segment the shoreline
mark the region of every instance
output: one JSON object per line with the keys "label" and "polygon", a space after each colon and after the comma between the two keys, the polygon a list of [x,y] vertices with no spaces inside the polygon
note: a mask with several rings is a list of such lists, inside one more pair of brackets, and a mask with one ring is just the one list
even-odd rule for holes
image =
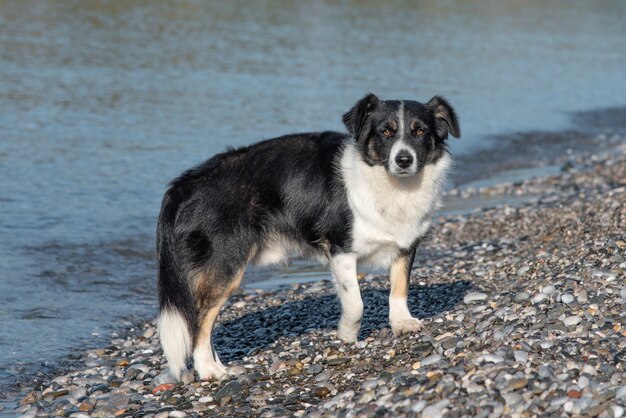
{"label": "shoreline", "polygon": [[[96,242],[63,242],[51,241],[40,246],[21,248],[36,259],[41,269],[23,269],[15,274],[54,276],[56,282],[76,282],[95,281],[103,300],[111,303],[110,307],[103,307],[104,302],[92,305],[107,317],[105,321],[89,320],[81,322],[75,332],[66,332],[63,324],[64,308],[51,309],[26,302],[19,310],[25,310],[26,327],[36,328],[39,315],[46,323],[45,330],[59,329],[60,333],[54,331],[47,350],[42,350],[41,338],[37,344],[28,344],[23,340],[9,336],[3,346],[13,351],[13,356],[2,356],[0,368],[0,406],[14,390],[32,380],[52,376],[72,364],[78,352],[107,343],[111,334],[124,327],[126,323],[149,318],[157,311],[149,296],[154,294],[154,265],[153,230],[149,228],[142,233],[126,236],[114,235]],[[624,140],[626,128],[626,107],[617,107],[610,109],[599,109],[570,114],[574,126],[581,129],[552,132],[515,132],[485,139],[488,148],[470,154],[457,156],[456,172],[451,176],[450,188],[455,183],[461,188],[481,187],[503,181],[509,182],[559,171],[573,160],[575,156],[591,149],[602,153]],[[327,271],[321,271],[318,265],[296,261],[284,270],[274,269],[252,274],[248,272],[245,280],[249,283],[263,281],[262,288],[273,289],[292,282],[309,282],[331,278]],[[502,204],[521,205],[527,197],[509,196],[503,198],[481,194],[467,198],[461,197],[445,202],[443,214],[450,216],[469,213],[475,208]],[[79,311],[84,315],[91,302],[82,296],[77,299]],[[120,301],[119,289],[115,289],[115,284],[122,285],[127,301]],[[52,289],[63,291],[65,286],[53,283]],[[14,308],[8,316],[22,319]],[[142,301],[130,310],[124,304]],[[111,265],[125,266],[109,271]],[[477,181],[469,181],[473,178],[484,178]],[[22,294],[25,289],[17,288]]]}
{"label": "shoreline", "polygon": [[[546,396],[549,405],[542,412],[579,414],[593,407],[600,417],[610,409],[616,417],[626,402],[626,376],[617,356],[609,379],[599,363],[626,349],[623,314],[626,292],[624,284],[624,235],[626,214],[618,211],[617,225],[602,217],[600,210],[626,201],[626,149],[591,160],[582,154],[560,174],[486,187],[453,189],[449,194],[465,199],[480,196],[514,196],[526,198],[520,207],[482,208],[471,214],[440,217],[425,245],[420,248],[412,274],[411,310],[425,321],[425,330],[416,336],[391,337],[386,320],[387,281],[384,275],[367,275],[363,281],[365,322],[357,345],[341,345],[333,336],[340,309],[331,282],[314,282],[268,292],[247,289],[232,297],[220,318],[215,341],[223,359],[243,374],[221,383],[198,383],[175,387],[157,396],[151,394],[151,382],[161,369],[159,350],[151,321],[113,341],[109,348],[92,350],[78,360],[87,368],[70,373],[90,377],[57,377],[29,395],[34,402],[23,405],[18,413],[59,412],[67,416],[106,416],[119,411],[121,416],[150,416],[150,408],[164,416],[183,416],[164,410],[247,415],[283,416],[302,411],[313,417],[318,407],[333,415],[346,408],[372,415],[371,402],[391,415],[479,411],[481,404],[467,406],[475,394],[488,393],[495,401],[484,405],[492,413],[514,412],[550,390],[559,396]],[[594,230],[579,232],[588,262],[579,262],[578,246],[556,258],[548,249],[561,251],[555,241],[572,241],[562,223],[576,231],[575,215],[587,215],[590,210],[598,217]],[[518,376],[521,364],[527,369],[557,348],[562,348],[566,358],[548,370],[537,365],[534,377]],[[532,322],[537,315],[552,330],[529,343],[523,338],[511,338],[516,332],[543,331]],[[465,328],[469,322],[471,330],[491,331],[487,341],[479,341],[480,353],[463,342],[477,336]],[[277,383],[274,401],[264,403],[256,389],[266,391],[266,382]],[[577,337],[593,342],[593,332],[602,334],[603,347],[576,345]],[[588,351],[575,376],[569,374],[576,352]],[[562,256],[582,271],[561,269],[559,260]],[[463,350],[475,355],[469,373],[460,361],[469,357]],[[605,259],[595,252],[606,246],[614,251]],[[240,341],[246,328],[256,330],[243,345]],[[465,393],[463,402],[439,395]],[[543,278],[537,268],[541,261],[549,267]],[[607,316],[605,303],[618,310]],[[453,387],[467,377],[467,387]],[[604,320],[601,326],[593,321],[600,314]],[[556,379],[556,389],[545,382]],[[596,294],[590,295],[587,279]],[[499,349],[487,349],[498,341]],[[297,328],[289,317],[295,315]]]}

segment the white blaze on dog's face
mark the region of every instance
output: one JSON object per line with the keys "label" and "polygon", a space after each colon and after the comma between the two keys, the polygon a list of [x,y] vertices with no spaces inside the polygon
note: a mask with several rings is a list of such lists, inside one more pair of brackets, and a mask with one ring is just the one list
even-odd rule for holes
{"label": "white blaze on dog's face", "polygon": [[426,105],[416,101],[380,100],[375,95],[368,95],[356,104],[344,117],[344,123],[357,142],[363,161],[372,166],[384,166],[390,175],[401,178],[414,176],[427,164],[435,162],[442,156],[446,149],[445,142],[449,134],[455,137],[461,136],[456,114],[448,102],[439,96],[434,96]]}

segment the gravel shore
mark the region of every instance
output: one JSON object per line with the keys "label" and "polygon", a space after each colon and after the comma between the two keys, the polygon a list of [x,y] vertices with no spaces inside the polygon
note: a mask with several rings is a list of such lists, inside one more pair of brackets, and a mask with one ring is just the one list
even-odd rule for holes
{"label": "gravel shore", "polygon": [[387,323],[388,279],[383,275],[364,275],[361,284],[366,313],[358,344],[343,345],[334,335],[340,309],[331,281],[302,284],[271,292],[243,289],[233,296],[221,315],[216,333],[216,347],[234,375],[220,382],[200,382],[187,375],[182,383],[170,384],[162,372],[166,368],[153,322],[138,325],[112,341],[110,346],[84,353],[81,368],[25,391],[16,412],[28,416],[106,417],[111,416],[157,417],[210,416],[305,416],[309,417],[362,416],[390,417],[403,416],[444,417],[555,416],[622,417],[626,406],[626,147],[602,156],[584,156],[566,163],[559,175],[480,189],[452,190],[449,194],[458,198],[499,195],[525,197],[525,203],[517,207],[504,205],[454,217],[440,218],[419,252],[413,272],[409,305],[413,313],[424,320],[424,329],[419,334],[394,337]]}

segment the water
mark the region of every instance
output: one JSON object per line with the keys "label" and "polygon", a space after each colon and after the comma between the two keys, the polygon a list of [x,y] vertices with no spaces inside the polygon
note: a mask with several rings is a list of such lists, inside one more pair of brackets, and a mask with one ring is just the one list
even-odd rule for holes
{"label": "water", "polygon": [[[445,94],[456,107],[462,120],[463,139],[452,143],[452,152],[470,162],[476,150],[507,150],[508,132],[577,130],[571,113],[626,105],[626,3],[622,1],[569,1],[566,7],[543,1],[480,2],[442,1],[376,3],[348,2],[338,5],[327,2],[77,1],[0,1],[0,386],[6,388],[54,365],[71,350],[98,344],[128,318],[153,316],[156,312],[154,273],[154,230],[160,199],[168,181],[184,169],[225,148],[295,131],[342,129],[339,116],[369,90],[385,98],[429,99],[433,94]],[[307,265],[295,266],[302,281],[322,273]],[[256,272],[251,279],[275,279],[280,273]],[[459,166],[457,181],[470,173]]]}

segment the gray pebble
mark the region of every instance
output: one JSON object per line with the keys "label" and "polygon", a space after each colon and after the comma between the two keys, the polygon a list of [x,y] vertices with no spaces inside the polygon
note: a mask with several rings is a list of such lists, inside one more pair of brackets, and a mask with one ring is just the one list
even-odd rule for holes
{"label": "gray pebble", "polygon": [[322,372],[316,376],[315,375],[315,380],[318,382],[324,382],[329,380],[332,376],[332,374],[328,371],[324,371]]}
{"label": "gray pebble", "polygon": [[434,406],[429,406],[424,409],[423,410],[421,416],[423,418],[440,418],[442,417],[442,413],[439,409]]}
{"label": "gray pebble", "polygon": [[147,328],[143,335],[144,338],[151,338],[155,335],[156,331],[154,327],[151,327]]}
{"label": "gray pebble", "polygon": [[530,294],[526,292],[522,291],[523,292],[518,292],[515,296],[514,301],[518,303],[521,302],[526,301],[530,299]]}
{"label": "gray pebble", "polygon": [[443,358],[438,354],[433,354],[426,357],[420,361],[421,366],[427,366],[435,364],[441,360]]}
{"label": "gray pebble", "polygon": [[310,375],[314,375],[318,374],[322,372],[323,368],[320,364],[313,364],[306,369],[306,374]]}
{"label": "gray pebble", "polygon": [[411,411],[417,413],[418,413],[422,412],[427,405],[427,402],[424,400],[420,400],[414,404],[411,408]]}
{"label": "gray pebble", "polygon": [[518,393],[514,392],[508,392],[510,393],[506,393],[502,394],[502,396],[508,406],[515,406],[523,402],[523,399]]}
{"label": "gray pebble", "polygon": [[484,293],[478,292],[469,292],[464,296],[463,301],[465,304],[469,304],[485,300],[488,298],[488,295]]}
{"label": "gray pebble", "polygon": [[165,384],[172,383],[176,383],[176,379],[174,377],[169,371],[169,369],[167,369],[155,377],[154,377],[151,382],[151,388],[153,389],[160,385]]}
{"label": "gray pebble", "polygon": [[586,376],[582,375],[583,376],[579,376],[578,381],[578,386],[581,388],[589,387],[590,381]]}
{"label": "gray pebble", "polygon": [[515,360],[520,363],[526,363],[528,360],[528,352],[518,350],[514,352],[514,354]]}
{"label": "gray pebble", "polygon": [[538,370],[538,373],[540,377],[545,378],[551,378],[553,377],[553,373],[551,369],[547,366],[545,365],[541,365]]}
{"label": "gray pebble", "polygon": [[232,381],[227,383],[212,396],[216,399],[219,400],[226,396],[230,396],[232,398],[239,395],[243,390],[242,384],[237,381]]}
{"label": "gray pebble", "polygon": [[108,406],[98,408],[90,415],[94,418],[107,418],[111,416],[114,416],[118,409],[114,407]]}
{"label": "gray pebble", "polygon": [[493,354],[485,354],[483,357],[483,361],[489,363],[500,363],[504,361],[504,358],[501,356]]}
{"label": "gray pebble", "polygon": [[563,319],[563,323],[567,326],[574,326],[578,324],[582,321],[582,318],[578,316],[569,316]]}

